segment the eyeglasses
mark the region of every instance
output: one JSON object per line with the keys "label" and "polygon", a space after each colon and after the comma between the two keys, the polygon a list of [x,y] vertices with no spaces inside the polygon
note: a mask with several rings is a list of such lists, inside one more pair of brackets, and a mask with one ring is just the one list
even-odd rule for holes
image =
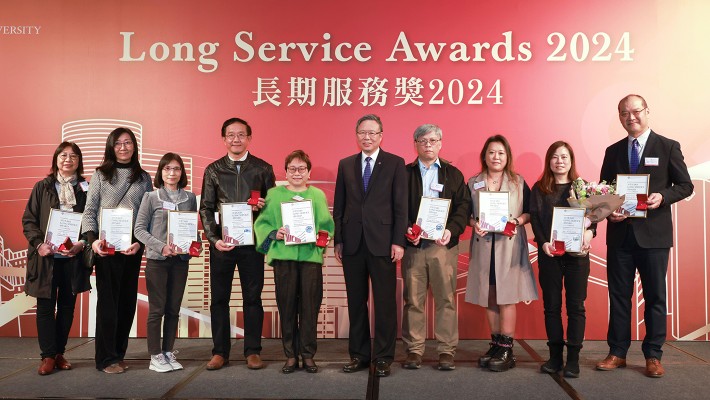
{"label": "eyeglasses", "polygon": [[415,141],[418,144],[422,146],[426,146],[428,144],[432,146],[436,145],[437,143],[441,141],[441,139],[419,139]]}
{"label": "eyeglasses", "polygon": [[359,137],[363,138],[366,137],[374,137],[382,133],[382,131],[377,132],[375,131],[358,131],[356,132],[358,136]]}
{"label": "eyeglasses", "polygon": [[229,142],[233,142],[237,137],[239,140],[240,141],[244,141],[244,140],[251,135],[249,135],[242,133],[240,133],[236,135],[232,134],[227,134],[225,137],[225,139]]}
{"label": "eyeglasses", "polygon": [[163,170],[163,172],[169,174],[172,172],[176,173],[176,174],[181,172],[182,168],[180,167],[164,167]]}
{"label": "eyeglasses", "polygon": [[291,166],[287,168],[287,171],[292,174],[294,174],[297,172],[301,174],[303,174],[307,172],[308,170],[308,168],[304,166],[299,167]]}
{"label": "eyeglasses", "polygon": [[77,154],[73,154],[61,153],[60,155],[59,153],[58,159],[61,161],[65,161],[68,159],[72,161],[76,161],[80,158],[79,157]]}
{"label": "eyeglasses", "polygon": [[114,144],[114,148],[119,149],[125,146],[125,148],[129,149],[133,147],[134,143],[132,141],[128,140],[129,141],[119,142],[115,142]]}
{"label": "eyeglasses", "polygon": [[647,110],[647,108],[643,108],[643,109],[636,110],[632,110],[631,112],[626,111],[622,112],[619,113],[620,117],[624,118],[628,118],[632,113],[635,117],[639,117],[642,112],[646,110]]}

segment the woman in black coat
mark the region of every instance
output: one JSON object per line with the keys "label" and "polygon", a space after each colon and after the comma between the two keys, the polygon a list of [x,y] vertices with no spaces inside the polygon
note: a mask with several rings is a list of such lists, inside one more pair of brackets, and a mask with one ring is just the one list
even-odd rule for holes
{"label": "woman in black coat", "polygon": [[85,242],[81,240],[75,242],[69,250],[61,250],[44,241],[51,209],[57,209],[82,213],[85,208],[87,184],[82,176],[83,166],[81,151],[75,143],[63,142],[55,150],[52,161],[50,175],[35,184],[22,217],[23,232],[29,243],[25,289],[26,294],[37,298],[37,308],[36,317],[38,337],[42,360],[38,371],[39,375],[48,375],[56,369],[71,369],[71,365],[63,356],[73,320],[76,297],[78,293],[92,289],[88,280],[92,270],[84,268],[81,259]]}

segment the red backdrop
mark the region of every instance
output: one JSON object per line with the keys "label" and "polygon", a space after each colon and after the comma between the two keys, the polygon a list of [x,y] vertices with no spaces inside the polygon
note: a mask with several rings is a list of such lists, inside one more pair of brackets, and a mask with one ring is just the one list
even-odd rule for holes
{"label": "red backdrop", "polygon": [[[516,167],[531,186],[541,172],[543,154],[551,142],[564,138],[574,146],[581,175],[596,180],[605,147],[625,136],[614,109],[619,99],[629,93],[639,93],[648,99],[653,129],[680,141],[696,185],[695,196],[674,206],[677,245],[672,251],[668,278],[670,337],[707,340],[708,325],[707,228],[708,145],[705,95],[710,85],[704,77],[710,66],[705,40],[710,30],[704,20],[710,11],[706,1],[600,1],[589,3],[562,1],[437,2],[433,1],[360,2],[212,1],[10,1],[0,4],[0,75],[2,79],[0,94],[0,203],[3,217],[0,221],[0,335],[34,335],[34,300],[23,295],[25,243],[20,218],[32,185],[47,173],[54,148],[62,139],[78,140],[89,157],[93,138],[100,143],[109,128],[127,124],[140,134],[143,165],[152,172],[161,154],[171,150],[188,157],[192,190],[199,194],[204,167],[225,153],[218,131],[223,121],[235,115],[248,120],[255,130],[250,151],[276,165],[277,179],[285,179],[280,164],[287,153],[299,147],[309,153],[315,165],[312,177],[331,196],[338,160],[357,151],[353,130],[356,119],[365,113],[376,112],[384,121],[384,149],[414,160],[411,134],[420,123],[436,123],[444,129],[443,155],[470,177],[479,169],[477,155],[486,137],[497,132],[510,138]],[[182,336],[209,335],[209,275],[206,257],[193,261],[180,330]],[[605,339],[608,308],[603,225],[594,243],[589,289],[587,338]],[[319,334],[327,338],[347,335],[347,313],[341,269],[329,255],[326,264],[326,291]],[[461,245],[459,291],[460,330],[463,338],[485,337],[488,333],[482,309],[463,302],[468,258],[466,244]],[[518,337],[544,338],[542,303],[519,305]],[[73,334],[93,335],[93,294],[84,294],[79,305]],[[267,268],[265,336],[279,334],[271,276]],[[144,335],[147,310],[145,286],[142,281],[135,335]],[[234,330],[241,332],[238,283],[234,294]],[[643,336],[642,313],[635,313],[634,337]],[[641,292],[634,303],[642,311]]]}

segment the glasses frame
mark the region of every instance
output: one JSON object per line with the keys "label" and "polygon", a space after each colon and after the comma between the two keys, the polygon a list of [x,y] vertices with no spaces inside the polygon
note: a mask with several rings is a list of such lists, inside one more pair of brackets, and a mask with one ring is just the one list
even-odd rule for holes
{"label": "glasses frame", "polygon": [[432,146],[436,145],[437,143],[441,142],[442,139],[419,139],[414,142],[421,146],[425,146],[428,144]]}
{"label": "glasses frame", "polygon": [[304,166],[300,167],[296,167],[290,166],[291,167],[287,167],[286,170],[289,173],[294,174],[297,172],[301,174],[305,174],[305,173],[309,172],[308,167]]}
{"label": "glasses frame", "polygon": [[622,118],[627,118],[632,114],[636,117],[638,118],[642,113],[648,109],[648,107],[645,107],[639,110],[625,111],[619,113],[619,116]]}
{"label": "glasses frame", "polygon": [[370,137],[377,137],[375,136],[380,135],[384,132],[382,131],[375,132],[373,131],[356,131],[357,136],[361,138]]}

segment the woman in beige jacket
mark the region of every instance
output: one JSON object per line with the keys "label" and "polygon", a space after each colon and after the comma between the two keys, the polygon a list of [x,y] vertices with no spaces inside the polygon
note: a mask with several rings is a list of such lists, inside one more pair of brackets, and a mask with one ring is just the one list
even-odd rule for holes
{"label": "woman in beige jacket", "polygon": [[[523,301],[529,301],[538,299],[534,275],[528,256],[527,237],[523,225],[529,222],[529,205],[530,189],[522,177],[514,172],[510,145],[504,136],[496,135],[487,139],[480,154],[481,172],[469,180],[468,185],[472,195],[472,218],[470,222],[474,229],[474,234],[471,240],[469,270],[465,301],[485,307],[492,338],[491,347],[479,360],[479,366],[498,372],[505,371],[515,366],[515,359],[512,351],[516,317],[516,303]],[[480,212],[479,195],[481,191],[509,192],[509,215],[501,220],[501,228],[507,221],[515,224],[514,235],[510,237],[490,231],[500,229],[489,227],[479,220]]]}

